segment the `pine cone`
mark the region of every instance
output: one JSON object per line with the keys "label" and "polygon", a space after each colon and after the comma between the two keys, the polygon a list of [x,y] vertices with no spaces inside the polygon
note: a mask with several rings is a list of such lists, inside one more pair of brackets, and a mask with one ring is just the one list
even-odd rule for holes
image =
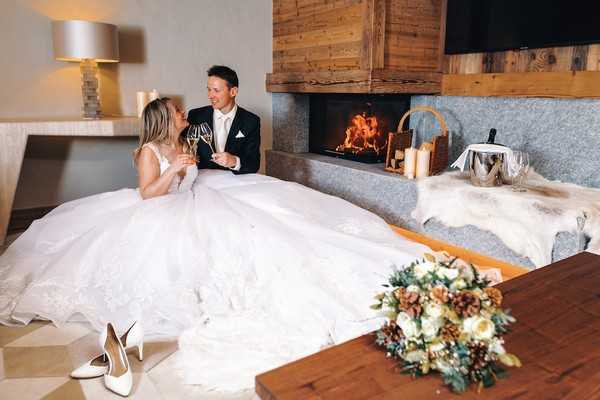
{"label": "pine cone", "polygon": [[476,343],[469,346],[469,350],[470,354],[469,355],[471,362],[470,371],[478,371],[484,368],[488,363],[487,357],[488,349],[486,345],[481,343]]}
{"label": "pine cone", "polygon": [[404,337],[402,331],[396,323],[396,322],[391,320],[382,325],[381,331],[386,339],[386,345],[391,343],[400,341]]}
{"label": "pine cone", "polygon": [[452,301],[454,308],[458,315],[467,318],[476,315],[480,310],[480,299],[476,295],[469,291],[462,291],[454,297]]}
{"label": "pine cone", "polygon": [[457,341],[460,336],[460,330],[458,326],[454,324],[450,323],[448,323],[442,328],[441,332],[441,335],[444,340],[448,342],[453,341]]}
{"label": "pine cone", "polygon": [[435,286],[431,291],[431,297],[435,300],[442,304],[444,304],[448,302],[449,298],[448,293],[448,289],[444,286]]}
{"label": "pine cone", "polygon": [[500,307],[502,303],[503,297],[501,291],[495,288],[491,287],[488,287],[484,289],[484,293],[488,296],[492,304],[496,307]]}
{"label": "pine cone", "polygon": [[399,301],[400,303],[399,305],[400,309],[404,311],[409,315],[414,318],[420,316],[422,312],[422,307],[419,302],[419,298],[420,296],[418,292],[408,291],[404,290],[401,294]]}
{"label": "pine cone", "polygon": [[401,288],[396,289],[393,293],[395,298],[400,302],[402,299],[406,291],[406,289],[401,287]]}

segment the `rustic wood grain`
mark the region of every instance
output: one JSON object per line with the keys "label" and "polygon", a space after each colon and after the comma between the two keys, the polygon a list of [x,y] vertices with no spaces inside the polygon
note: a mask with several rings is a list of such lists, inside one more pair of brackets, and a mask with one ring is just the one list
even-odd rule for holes
{"label": "rustic wood grain", "polygon": [[[598,70],[599,51],[600,45],[584,45],[580,46],[571,46],[505,51],[499,52],[477,53],[454,55],[445,55],[444,72],[450,74],[491,73],[530,72],[556,72],[579,71],[594,71]],[[482,61],[480,65],[476,64],[478,59]]]}
{"label": "rustic wood grain", "polygon": [[[425,93],[432,94],[440,92],[441,76],[435,76],[430,73],[440,74],[442,69],[441,54],[444,25],[442,21],[446,0],[273,0],[273,73],[267,76],[267,90],[273,92],[308,92],[389,93]],[[340,76],[321,75],[340,72]],[[355,76],[365,76],[360,80],[355,80]],[[387,75],[377,71],[388,71]]]}
{"label": "rustic wood grain", "polygon": [[364,0],[363,13],[363,32],[361,58],[361,68],[364,70],[370,70],[376,68],[384,68],[385,20],[385,0]]}
{"label": "rustic wood grain", "polygon": [[[485,389],[479,394],[472,389],[461,395],[461,399],[576,399],[580,400],[597,399],[600,391],[600,256],[585,252],[505,282],[498,286],[504,294],[504,308],[510,308],[518,321],[510,332],[505,335],[507,350],[518,355],[523,363],[522,368],[510,368],[508,378],[501,380],[493,387]],[[263,399],[339,399],[352,400],[375,399],[438,399],[452,396],[437,374],[415,379],[399,373],[399,364],[385,357],[385,353],[374,345],[374,336],[366,335],[256,376],[256,392]]]}
{"label": "rustic wood grain", "polygon": [[444,74],[442,81],[442,95],[453,96],[492,96],[525,97],[574,98],[600,98],[600,71],[580,71],[578,72],[559,72],[480,74]]}
{"label": "rustic wood grain", "polygon": [[267,90],[271,92],[302,93],[302,92],[317,93],[411,93],[431,94],[439,92],[442,77],[441,73],[424,73],[382,70],[365,71],[361,70],[344,71],[338,70],[306,73],[302,72],[277,73],[267,74]]}
{"label": "rustic wood grain", "polygon": [[393,70],[418,71],[427,71],[440,72],[442,67],[440,60],[440,51],[443,47],[443,42],[440,41],[442,26],[443,11],[445,6],[445,1],[437,0],[395,0],[386,2],[386,20],[385,67]]}

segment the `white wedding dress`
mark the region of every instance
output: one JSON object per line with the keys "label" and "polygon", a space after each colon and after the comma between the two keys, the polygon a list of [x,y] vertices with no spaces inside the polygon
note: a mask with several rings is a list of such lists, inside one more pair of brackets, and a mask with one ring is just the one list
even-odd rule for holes
{"label": "white wedding dress", "polygon": [[[0,258],[0,324],[25,324],[35,318],[45,318],[59,325],[65,321],[86,320],[98,330],[110,320],[123,330],[136,320],[142,322],[147,335],[179,335],[179,366],[187,382],[230,391],[253,387],[255,375],[316,351],[325,346],[343,341],[377,328],[381,322],[369,307],[394,265],[399,267],[422,255],[428,248],[400,238],[378,217],[345,201],[296,184],[256,174],[236,176],[227,171],[201,170],[189,166],[183,179],[175,178],[168,195],[143,201],[137,190],[127,189],[96,195],[63,204],[35,223],[12,244]],[[169,162],[151,145],[160,161],[161,172],[168,168]]]}

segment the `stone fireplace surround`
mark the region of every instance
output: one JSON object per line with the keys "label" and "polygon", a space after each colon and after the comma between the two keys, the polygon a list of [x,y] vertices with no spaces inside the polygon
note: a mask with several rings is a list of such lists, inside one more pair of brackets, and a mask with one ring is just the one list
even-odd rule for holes
{"label": "stone fireplace surround", "polygon": [[[444,115],[450,130],[450,161],[455,160],[467,144],[484,141],[490,128],[498,129],[497,142],[516,149],[524,149],[531,154],[533,167],[546,178],[600,188],[600,159],[593,154],[600,154],[600,100],[575,100],[426,96],[412,96],[410,106],[425,105],[433,106]],[[266,171],[268,175],[302,184],[320,191],[343,198],[380,216],[389,223],[514,264],[532,268],[532,262],[510,250],[492,233],[470,226],[459,228],[449,228],[434,220],[422,226],[409,216],[416,204],[417,194],[415,182],[395,174],[384,171],[382,164],[365,164],[308,153],[309,94],[273,93],[273,149],[266,152]],[[417,143],[431,138],[422,136],[438,131],[435,120],[429,115],[412,114],[409,127],[415,129]],[[577,239],[574,233],[561,232],[557,237],[553,254],[553,262],[576,253]]]}

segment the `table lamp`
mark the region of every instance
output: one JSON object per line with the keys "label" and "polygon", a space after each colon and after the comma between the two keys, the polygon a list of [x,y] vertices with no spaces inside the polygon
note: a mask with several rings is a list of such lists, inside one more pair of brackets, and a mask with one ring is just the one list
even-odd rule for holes
{"label": "table lamp", "polygon": [[56,60],[80,62],[80,69],[82,81],[83,117],[87,119],[95,119],[100,118],[101,114],[98,90],[98,62],[119,62],[119,55],[117,26],[111,24],[78,20],[68,20],[66,21],[52,21],[52,28],[54,55]]}

